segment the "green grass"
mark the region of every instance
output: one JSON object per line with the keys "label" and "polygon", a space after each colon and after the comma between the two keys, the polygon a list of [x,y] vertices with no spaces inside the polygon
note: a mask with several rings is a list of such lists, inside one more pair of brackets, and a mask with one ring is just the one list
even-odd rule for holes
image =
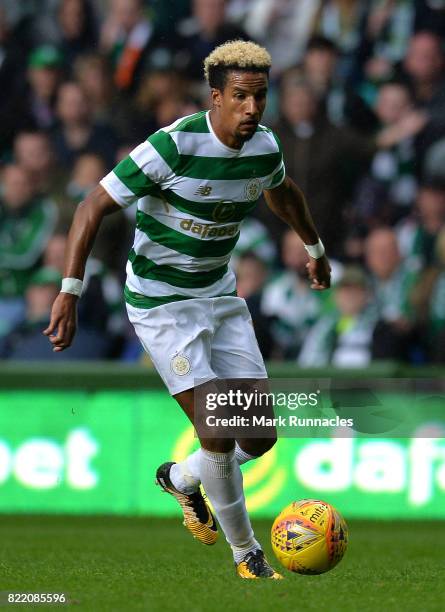
{"label": "green grass", "polygon": [[[445,524],[437,522],[350,522],[350,543],[345,558],[333,571],[321,576],[300,576],[286,572],[286,581],[242,581],[235,576],[229,549],[222,538],[214,547],[206,547],[193,540],[177,520],[112,517],[18,516],[0,515],[0,591],[29,592],[66,592],[75,602],[75,609],[97,611],[132,611],[167,612],[181,610],[193,612],[269,611],[378,612],[442,611],[445,594],[444,548],[445,540]],[[257,538],[263,542],[270,560],[274,561],[269,542],[269,521],[254,521]],[[19,606],[23,609],[35,609],[35,606]],[[40,605],[39,610],[56,608]]]}

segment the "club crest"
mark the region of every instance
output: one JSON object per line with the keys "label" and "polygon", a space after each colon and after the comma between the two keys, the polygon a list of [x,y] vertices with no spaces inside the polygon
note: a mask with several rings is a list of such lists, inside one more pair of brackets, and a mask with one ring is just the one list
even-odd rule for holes
{"label": "club crest", "polygon": [[246,182],[245,189],[245,195],[248,201],[255,201],[259,198],[261,191],[261,181],[257,178],[253,178]]}

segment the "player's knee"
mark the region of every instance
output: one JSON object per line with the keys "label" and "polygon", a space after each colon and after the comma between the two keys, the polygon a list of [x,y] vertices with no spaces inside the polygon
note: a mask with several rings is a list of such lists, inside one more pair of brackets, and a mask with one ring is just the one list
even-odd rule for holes
{"label": "player's knee", "polygon": [[227,438],[228,439],[220,438],[208,438],[200,440],[202,448],[210,452],[219,453],[228,453],[234,449],[234,440]]}
{"label": "player's knee", "polygon": [[264,454],[270,450],[275,444],[277,440],[276,434],[266,438],[251,439],[243,440],[240,445],[243,450],[253,456],[258,457]]}

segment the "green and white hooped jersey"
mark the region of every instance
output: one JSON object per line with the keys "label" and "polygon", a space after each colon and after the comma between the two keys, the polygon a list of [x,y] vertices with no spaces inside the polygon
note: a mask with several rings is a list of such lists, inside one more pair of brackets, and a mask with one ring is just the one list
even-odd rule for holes
{"label": "green and white hooped jersey", "polygon": [[271,129],[259,125],[255,134],[240,150],[229,148],[218,139],[211,126],[209,112],[204,111],[180,119],[155,133],[137,147],[102,180],[101,184],[119,205],[126,207],[138,201],[136,219],[135,241],[129,256],[125,294],[126,301],[136,307],[147,308],[188,298],[236,295],[236,283],[234,273],[228,267],[231,254],[239,236],[240,225],[243,219],[254,207],[263,190],[276,187],[284,180],[285,172],[281,148]]}

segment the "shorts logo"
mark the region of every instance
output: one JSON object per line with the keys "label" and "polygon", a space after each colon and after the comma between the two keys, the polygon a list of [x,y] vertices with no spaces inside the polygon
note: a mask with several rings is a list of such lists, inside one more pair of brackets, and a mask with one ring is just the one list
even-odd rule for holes
{"label": "shorts logo", "polygon": [[245,195],[248,201],[255,201],[259,198],[261,191],[261,181],[257,178],[253,178],[246,182],[245,189]]}
{"label": "shorts logo", "polygon": [[228,201],[222,201],[216,205],[214,209],[212,214],[213,218],[216,222],[223,222],[228,221],[232,218],[235,208],[234,202]]}
{"label": "shorts logo", "polygon": [[171,369],[173,373],[179,376],[183,376],[188,374],[191,369],[191,365],[189,360],[186,356],[181,354],[177,354],[172,358],[171,363]]}

